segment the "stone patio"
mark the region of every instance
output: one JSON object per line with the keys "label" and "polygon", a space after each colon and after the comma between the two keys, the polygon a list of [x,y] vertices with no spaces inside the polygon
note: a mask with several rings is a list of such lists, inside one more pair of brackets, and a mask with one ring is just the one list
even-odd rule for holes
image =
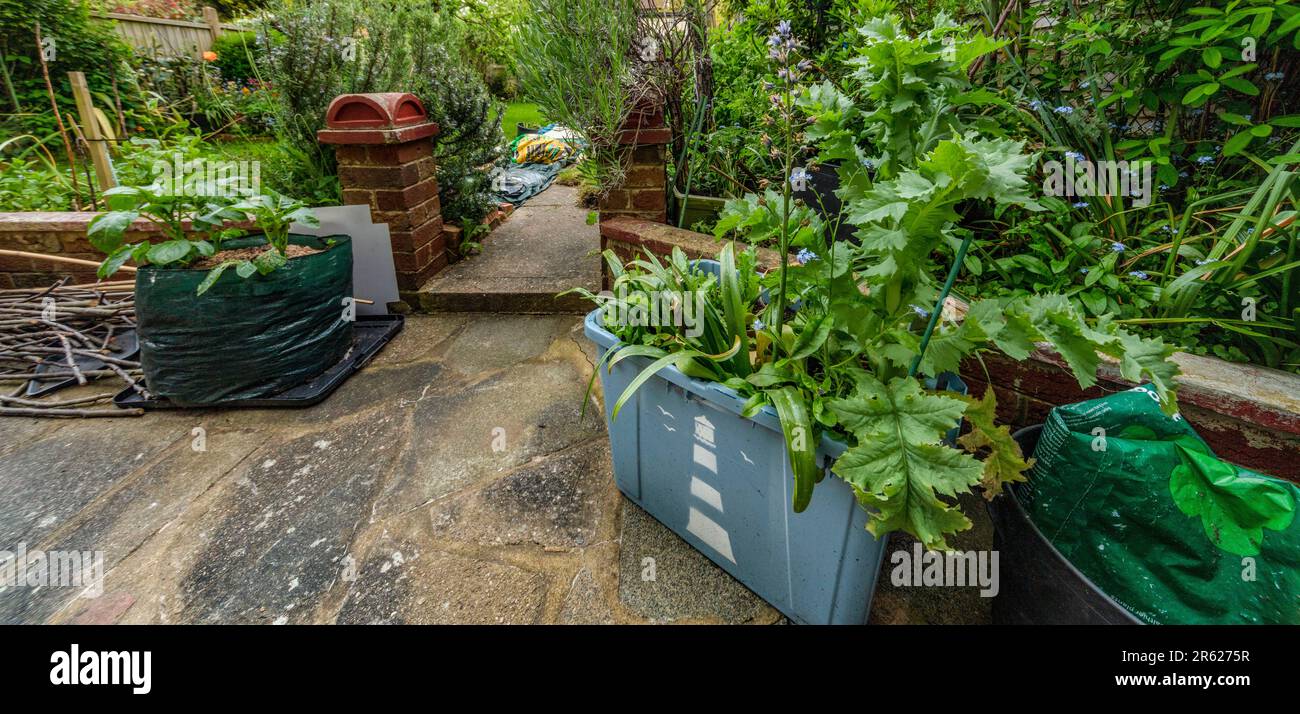
{"label": "stone patio", "polygon": [[[78,598],[76,588],[12,588],[0,592],[0,622],[249,623],[783,623],[781,615],[618,493],[614,487],[601,409],[597,403],[582,420],[578,414],[594,360],[577,316],[448,314],[409,317],[405,331],[324,403],[304,410],[227,410],[152,412],[140,418],[85,420],[0,418],[0,549],[103,551],[107,573],[101,598]],[[881,580],[873,621],[987,621],[987,607],[962,593],[920,587],[899,594]],[[654,558],[654,580],[643,578],[645,558]]]}
{"label": "stone patio", "polygon": [[[304,410],[154,412],[137,419],[67,421],[0,418],[0,544],[25,543],[29,550],[103,550],[107,572],[103,597],[78,600],[75,588],[12,588],[0,594],[0,622],[444,623],[777,622],[780,615],[619,495],[613,485],[601,411],[578,417],[592,362],[576,316],[457,315],[409,318],[406,329],[370,364],[323,404]],[[655,581],[640,578],[642,557],[658,560]],[[195,451],[196,428],[203,428],[206,450]]]}

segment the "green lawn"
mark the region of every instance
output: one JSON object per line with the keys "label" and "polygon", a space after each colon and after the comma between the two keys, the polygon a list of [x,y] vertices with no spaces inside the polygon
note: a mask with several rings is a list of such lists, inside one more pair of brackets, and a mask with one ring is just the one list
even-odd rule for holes
{"label": "green lawn", "polygon": [[529,125],[536,126],[544,125],[546,121],[542,116],[537,105],[525,102],[512,102],[507,105],[502,118],[502,128],[508,140],[513,140],[518,134],[516,127],[519,122],[523,122]]}

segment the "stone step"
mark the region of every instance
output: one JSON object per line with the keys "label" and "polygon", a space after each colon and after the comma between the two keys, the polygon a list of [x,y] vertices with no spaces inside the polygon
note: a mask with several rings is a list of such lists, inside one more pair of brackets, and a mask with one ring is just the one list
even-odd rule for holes
{"label": "stone step", "polygon": [[587,224],[588,211],[577,206],[577,189],[556,184],[532,199],[483,240],[483,253],[459,261],[431,278],[416,293],[403,293],[403,298],[413,309],[423,312],[484,312],[530,314],[581,314],[591,309],[591,303],[574,294],[556,297],[560,293],[575,287],[584,287],[594,292],[600,290],[599,232],[596,226]]}

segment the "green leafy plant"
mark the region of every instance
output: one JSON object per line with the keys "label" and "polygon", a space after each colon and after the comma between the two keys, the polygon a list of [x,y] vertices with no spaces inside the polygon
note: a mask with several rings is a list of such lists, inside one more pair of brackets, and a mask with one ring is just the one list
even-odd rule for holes
{"label": "green leafy plant", "polygon": [[[295,223],[312,227],[320,226],[312,210],[299,201],[274,192],[247,196],[237,201],[219,198],[191,197],[170,192],[166,186],[156,183],[141,187],[123,186],[103,192],[109,210],[96,215],[89,224],[87,234],[92,245],[108,255],[98,269],[98,276],[106,279],[130,260],[139,265],[185,268],[201,259],[216,256],[221,252],[223,241],[245,233],[242,229],[227,227],[228,222],[251,219],[262,232],[269,247],[251,259],[225,260],[212,268],[198,287],[197,294],[202,295],[231,267],[241,278],[268,274],[285,264],[288,258],[289,228]],[[142,218],[157,226],[165,240],[127,243],[125,237],[135,221]]]}
{"label": "green leafy plant", "polygon": [[242,278],[251,277],[254,273],[266,275],[283,266],[288,260],[289,231],[292,224],[296,223],[310,227],[319,227],[320,223],[313,210],[300,201],[274,192],[250,196],[220,211],[219,215],[224,217],[249,216],[262,232],[270,248],[261,252],[252,259],[226,260],[213,267],[197,288],[197,294],[202,295],[214,284],[228,268],[234,267],[238,276]]}
{"label": "green leafy plant", "polygon": [[[1091,386],[1104,355],[1116,360],[1125,379],[1150,381],[1167,411],[1174,412],[1172,346],[1128,333],[1107,316],[1088,322],[1068,298],[1049,294],[977,301],[962,318],[946,301],[972,237],[956,238],[959,208],[975,203],[1036,208],[1027,178],[1032,158],[1018,141],[981,135],[951,110],[943,120],[925,114],[931,107],[960,107],[954,101],[984,101],[964,91],[967,66],[997,44],[979,35],[950,33],[942,17],[931,32],[909,37],[894,17],[872,21],[863,31],[877,38],[858,60],[861,104],[825,85],[812,92],[798,83],[808,67],[795,57],[798,45],[784,24],[768,39],[776,72],[768,81],[775,131],[774,150],[789,170],[811,136],[821,155],[874,156],[882,170],[873,178],[857,162],[841,188],[845,221],[857,228],[857,242],[840,242],[800,211],[787,178],[782,189],[737,201],[728,218],[734,229],[759,227],[776,235],[783,259],[755,284],[752,251],[738,261],[731,244],[723,245],[716,278],[675,252],[669,266],[635,260],[626,271],[612,264],[616,285],[637,288],[630,297],[596,297],[605,307],[651,302],[663,288],[685,300],[686,290],[701,291],[702,332],[694,336],[677,325],[645,326],[606,322],[626,346],[606,354],[610,365],[633,356],[653,359],[614,404],[614,413],[657,371],[672,364],[688,375],[720,382],[746,397],[746,416],[769,404],[780,418],[795,484],[792,508],[804,510],[821,475],[815,452],[824,433],[848,445],[831,470],[854,488],[860,503],[871,511],[868,527],[876,535],[903,529],[931,548],[947,548],[947,537],[971,526],[952,498],[979,485],[990,499],[1029,466],[1007,428],[995,423],[996,399],[991,391],[977,399],[939,390],[940,378],[983,351],[994,349],[1023,360],[1044,341],[1054,347],[1082,386]],[[944,281],[931,277],[933,255],[955,250]],[[944,442],[965,417],[971,431],[953,445]],[[855,114],[872,117],[861,134],[843,124]],[[797,105],[817,113],[799,117]]]}
{"label": "green leafy plant", "polygon": [[[105,278],[113,274],[127,262],[133,260],[140,265],[185,266],[201,257],[210,257],[217,252],[224,235],[224,221],[240,216],[222,202],[175,194],[160,183],[143,186],[120,186],[104,191],[102,195],[109,210],[96,215],[88,225],[87,236],[93,246],[108,255],[98,269],[98,277]],[[158,227],[164,239],[156,243],[145,240],[137,243],[125,243],[125,235],[135,221],[142,218]]]}

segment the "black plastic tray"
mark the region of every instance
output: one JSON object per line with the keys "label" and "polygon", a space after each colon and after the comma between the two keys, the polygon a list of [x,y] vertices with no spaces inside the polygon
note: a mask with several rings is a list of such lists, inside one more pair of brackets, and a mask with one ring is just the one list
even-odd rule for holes
{"label": "black plastic tray", "polygon": [[376,316],[358,316],[354,329],[353,347],[344,358],[324,372],[307,382],[271,396],[189,407],[177,405],[162,397],[145,398],[129,386],[113,398],[114,404],[121,408],[165,409],[247,407],[270,408],[298,408],[316,405],[325,399],[354,373],[366,365],[404,326],[404,315],[380,315]]}

